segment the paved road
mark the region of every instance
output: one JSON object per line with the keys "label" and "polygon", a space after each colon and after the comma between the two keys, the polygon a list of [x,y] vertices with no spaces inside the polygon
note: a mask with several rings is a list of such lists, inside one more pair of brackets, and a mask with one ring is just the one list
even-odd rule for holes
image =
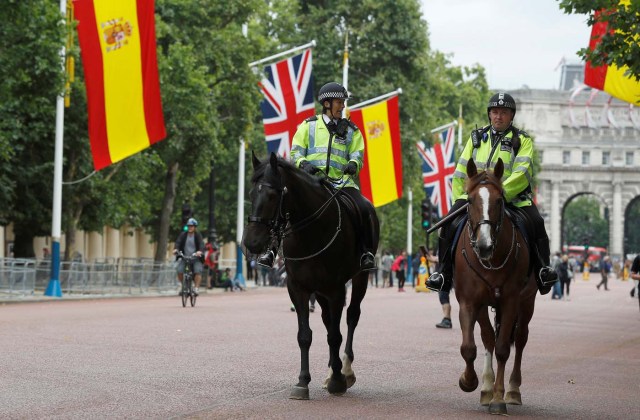
{"label": "paved road", "polygon": [[[312,378],[309,401],[288,400],[290,388],[296,381],[299,367],[295,315],[290,312],[286,290],[278,288],[261,288],[242,293],[211,293],[201,296],[195,308],[182,308],[177,297],[118,298],[0,304],[0,418],[203,418],[269,418],[466,419],[489,415],[479,403],[479,391],[466,394],[456,386],[464,365],[459,353],[461,336],[457,320],[457,305],[454,301],[454,330],[435,329],[434,324],[442,318],[436,294],[399,293],[394,289],[369,289],[354,345],[357,382],[343,397],[330,396],[320,387],[327,370],[326,335],[318,312],[312,314],[312,328],[315,334],[310,356]],[[573,284],[572,301],[552,301],[549,296],[539,297],[523,366],[523,406],[509,406],[509,414],[516,418],[616,419],[640,419],[640,314],[637,300],[629,298],[630,282],[612,281],[612,291],[596,291],[596,277],[586,282],[580,279]],[[475,365],[481,370],[481,359]]]}

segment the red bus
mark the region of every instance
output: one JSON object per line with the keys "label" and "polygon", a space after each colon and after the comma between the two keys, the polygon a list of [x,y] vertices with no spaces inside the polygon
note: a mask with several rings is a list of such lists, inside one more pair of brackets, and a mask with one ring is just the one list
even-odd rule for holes
{"label": "red bus", "polygon": [[[588,255],[588,259],[591,269],[598,269],[601,261],[607,253],[607,249],[603,247],[589,246],[586,251]],[[582,261],[585,255],[585,245],[564,245],[562,249],[563,254],[567,254],[570,258],[574,258],[578,261]]]}

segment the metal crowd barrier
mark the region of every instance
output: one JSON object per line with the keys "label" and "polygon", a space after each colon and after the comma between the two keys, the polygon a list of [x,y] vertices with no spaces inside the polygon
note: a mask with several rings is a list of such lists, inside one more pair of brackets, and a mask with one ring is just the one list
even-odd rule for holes
{"label": "metal crowd barrier", "polygon": [[[90,262],[62,261],[60,267],[60,285],[63,294],[75,293],[84,294],[135,294],[171,292],[176,291],[178,286],[176,276],[175,266],[173,262],[161,263],[155,263],[152,259],[110,258],[101,258]],[[0,293],[15,295],[32,295],[41,290],[44,291],[49,283],[51,266],[50,260],[0,258]]]}

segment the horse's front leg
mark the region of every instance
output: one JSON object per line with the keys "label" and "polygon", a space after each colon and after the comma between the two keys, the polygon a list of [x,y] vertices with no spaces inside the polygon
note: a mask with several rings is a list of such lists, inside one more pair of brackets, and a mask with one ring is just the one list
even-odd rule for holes
{"label": "horse's front leg", "polygon": [[460,303],[459,319],[463,338],[460,350],[462,356],[466,363],[466,367],[459,380],[459,385],[462,390],[466,392],[473,392],[478,386],[478,378],[473,365],[477,355],[477,349],[474,338],[474,329],[478,308],[466,303]]}
{"label": "horse's front leg", "polygon": [[493,329],[488,313],[488,308],[485,307],[481,309],[478,315],[478,323],[480,326],[482,342],[485,348],[484,366],[482,376],[481,396],[480,401],[483,406],[488,406],[493,397],[493,388],[495,380],[495,376],[493,368],[493,354],[495,346],[495,332]]}
{"label": "horse's front leg", "polygon": [[506,363],[509,357],[510,353],[511,336],[516,316],[516,305],[511,301],[502,300],[499,304],[502,306],[501,311],[501,319],[496,322],[500,322],[500,329],[496,341],[495,352],[497,363],[497,369],[496,378],[493,391],[493,398],[489,405],[489,413],[496,414],[507,415],[507,409],[504,397],[505,389],[504,384],[504,380]]}
{"label": "horse's front leg", "polygon": [[347,386],[350,387],[356,382],[356,376],[352,369],[352,364],[354,360],[353,345],[353,339],[355,330],[358,324],[361,313],[361,303],[367,291],[367,282],[368,272],[362,272],[352,279],[352,287],[351,300],[347,312],[347,319],[348,333],[344,353],[342,360],[343,364],[342,372],[345,376],[347,381]]}
{"label": "horse's front leg", "polygon": [[522,382],[521,371],[521,363],[524,349],[527,343],[529,330],[528,325],[533,315],[535,302],[535,290],[534,294],[526,300],[522,300],[520,305],[517,324],[515,334],[515,348],[514,365],[505,399],[507,404],[522,405],[520,386]]}
{"label": "horse's front leg", "polygon": [[340,324],[345,296],[345,291],[342,287],[339,292],[328,298],[329,302],[329,309],[330,319],[327,338],[330,354],[330,362],[331,375],[327,384],[327,389],[330,394],[341,395],[345,393],[347,389],[347,384],[345,376],[341,371],[343,366],[339,356],[339,352],[342,341],[342,336],[340,330]]}
{"label": "horse's front leg", "polygon": [[309,400],[309,392],[308,385],[311,379],[309,368],[309,351],[312,341],[312,331],[309,325],[309,307],[308,305],[310,294],[291,285],[292,281],[288,281],[288,292],[296,310],[298,325],[298,331],[297,338],[301,355],[301,364],[298,383],[292,389],[290,396],[291,399]]}

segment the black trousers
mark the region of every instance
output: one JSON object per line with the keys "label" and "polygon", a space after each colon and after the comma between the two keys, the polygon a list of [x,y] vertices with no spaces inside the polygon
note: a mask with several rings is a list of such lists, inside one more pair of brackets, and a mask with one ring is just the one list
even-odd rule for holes
{"label": "black trousers", "polygon": [[373,252],[374,247],[373,244],[373,236],[372,215],[373,207],[369,201],[365,198],[357,188],[352,188],[348,187],[341,190],[348,195],[357,205],[360,218],[360,223],[359,230],[361,231],[362,243],[365,252]]}

